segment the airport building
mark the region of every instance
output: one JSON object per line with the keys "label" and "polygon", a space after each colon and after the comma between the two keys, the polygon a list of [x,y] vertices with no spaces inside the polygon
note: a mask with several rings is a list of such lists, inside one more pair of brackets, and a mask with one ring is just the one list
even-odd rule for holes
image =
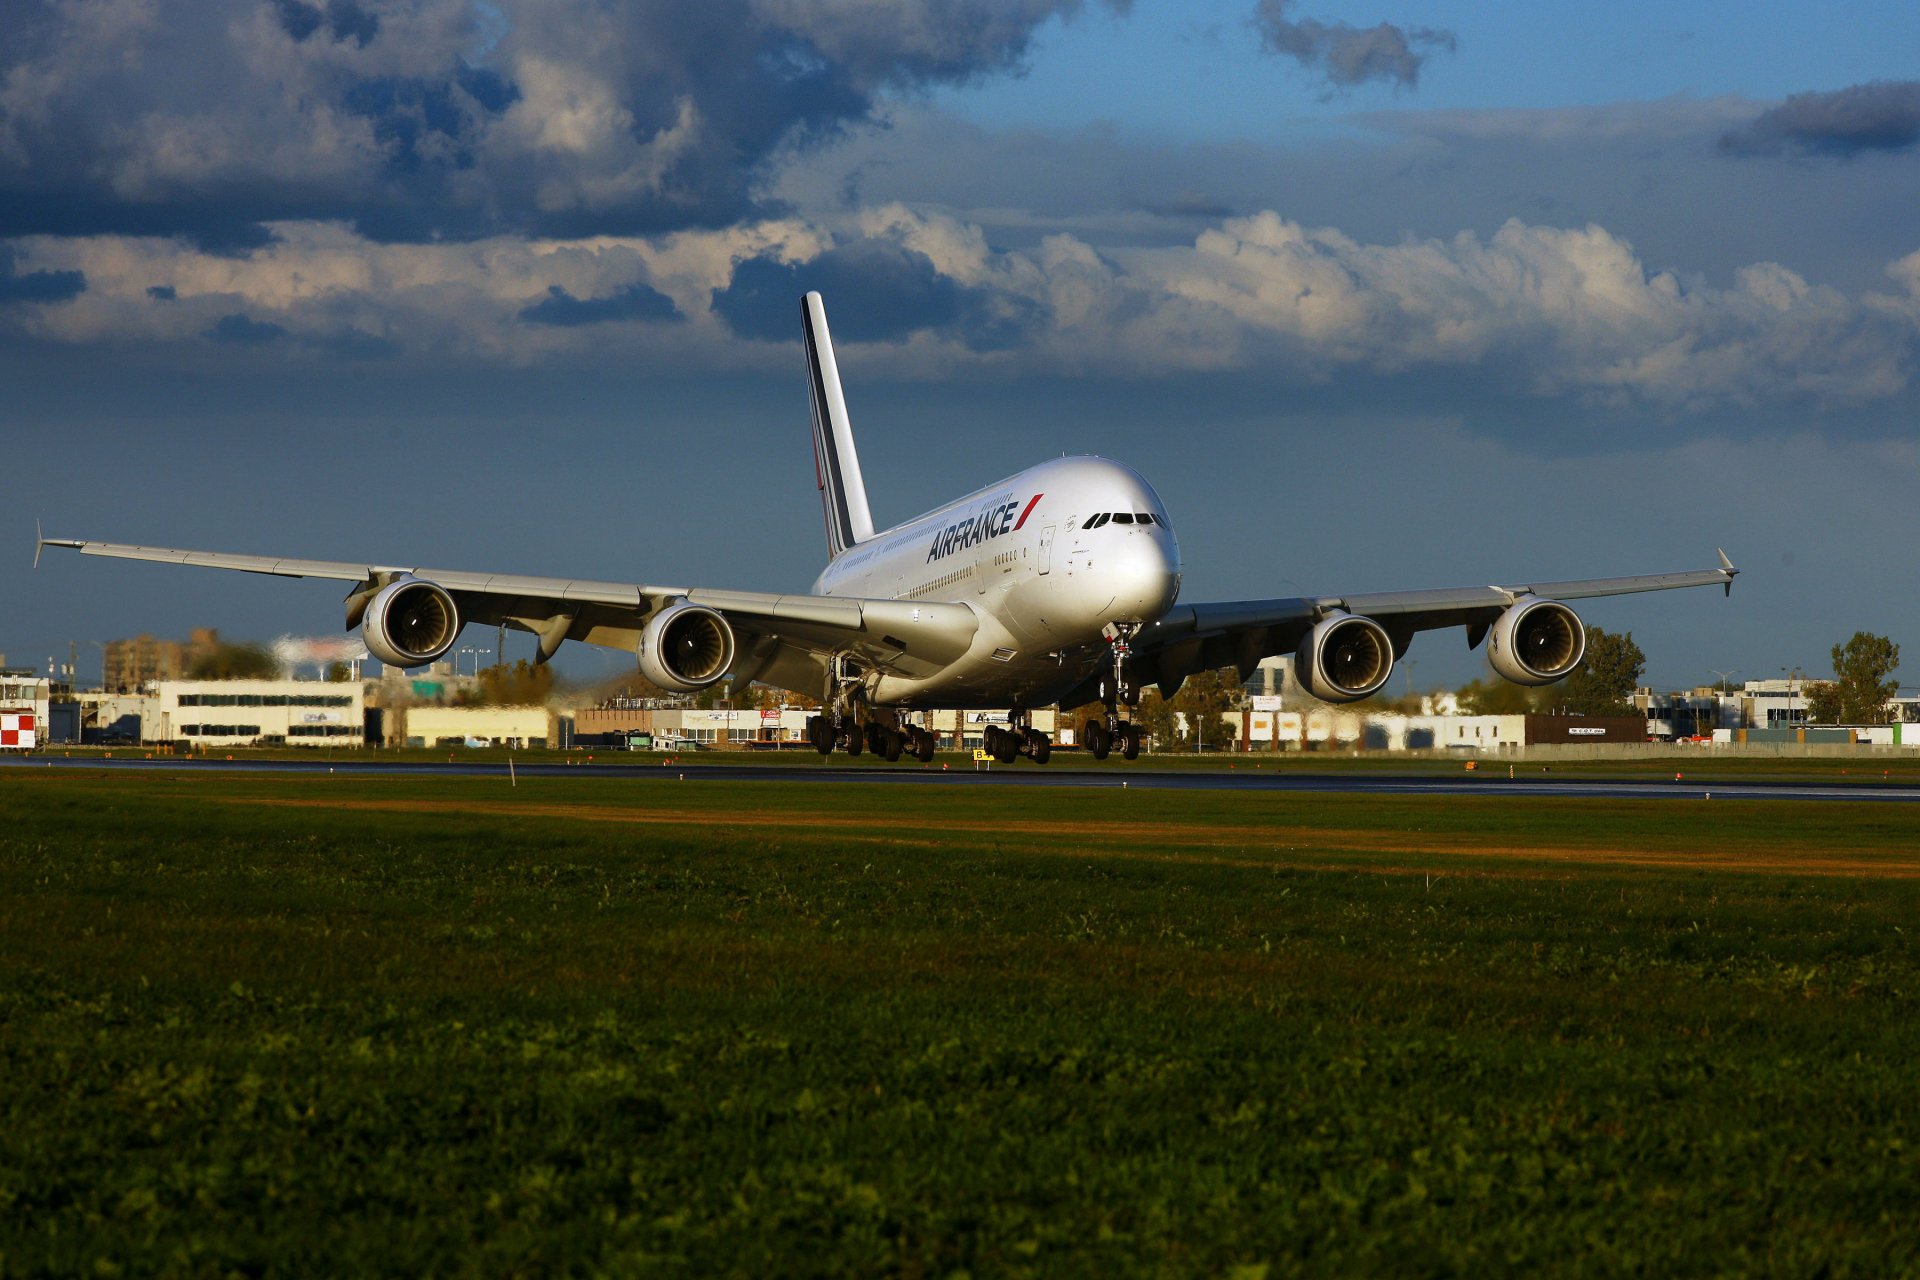
{"label": "airport building", "polygon": [[143,739],[189,749],[255,745],[324,746],[360,746],[378,739],[377,731],[370,736],[363,684],[356,682],[273,680],[162,681],[157,682],[151,716],[155,724],[142,723]]}

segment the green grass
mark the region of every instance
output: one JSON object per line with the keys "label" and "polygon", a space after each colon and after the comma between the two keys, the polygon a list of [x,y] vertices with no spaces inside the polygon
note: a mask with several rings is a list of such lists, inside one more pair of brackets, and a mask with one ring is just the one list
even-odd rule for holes
{"label": "green grass", "polygon": [[1915,1273],[1920,1186],[1920,807],[1414,798],[785,784],[224,777],[20,772],[0,783],[0,1274],[231,1273],[1166,1275]]}

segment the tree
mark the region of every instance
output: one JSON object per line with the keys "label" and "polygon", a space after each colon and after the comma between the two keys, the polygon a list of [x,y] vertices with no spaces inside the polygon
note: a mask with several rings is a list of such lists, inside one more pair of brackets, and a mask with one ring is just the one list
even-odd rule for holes
{"label": "tree", "polygon": [[1231,745],[1233,734],[1223,715],[1241,697],[1241,687],[1236,668],[1228,667],[1217,670],[1204,671],[1189,676],[1171,702],[1172,709],[1185,716],[1187,729],[1183,745],[1196,749],[1203,743],[1223,747]]}
{"label": "tree", "polygon": [[554,678],[552,668],[544,664],[532,664],[523,658],[510,665],[495,665],[479,671],[479,695],[475,702],[479,705],[512,706],[535,706],[545,704],[552,691]]}
{"label": "tree", "polygon": [[1506,715],[1536,713],[1543,709],[1547,695],[1544,689],[1518,685],[1501,678],[1494,677],[1474,680],[1457,691],[1458,706],[1462,713],[1472,715]]}
{"label": "tree", "polygon": [[1843,712],[1840,685],[1831,681],[1814,681],[1803,685],[1801,689],[1807,717],[1812,722],[1830,724],[1849,723]]}
{"label": "tree", "polygon": [[272,653],[258,645],[236,644],[218,644],[195,657],[186,674],[191,679],[278,679],[282,668]]}
{"label": "tree", "polygon": [[1176,746],[1179,740],[1179,734],[1172,704],[1155,689],[1146,692],[1141,699],[1135,721],[1152,740],[1157,749],[1166,750]]}
{"label": "tree", "polygon": [[[1838,705],[1834,722],[1849,724],[1881,724],[1890,721],[1889,703],[1897,691],[1897,682],[1890,678],[1899,665],[1899,646],[1885,637],[1857,631],[1844,645],[1835,645],[1831,651]],[[1809,689],[1809,710],[1813,711],[1814,703]]]}
{"label": "tree", "polygon": [[1587,630],[1586,652],[1583,662],[1566,682],[1563,694],[1556,700],[1574,714],[1593,716],[1631,715],[1635,713],[1632,698],[1645,667],[1645,655],[1633,640],[1630,632],[1620,635],[1589,626]]}

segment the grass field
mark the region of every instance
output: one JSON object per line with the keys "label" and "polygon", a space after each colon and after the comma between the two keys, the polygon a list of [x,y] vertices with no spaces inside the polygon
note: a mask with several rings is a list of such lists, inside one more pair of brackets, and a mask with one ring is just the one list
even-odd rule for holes
{"label": "grass field", "polygon": [[552,779],[403,780],[17,771],[0,782],[0,1275],[153,1273],[862,1275],[1895,1274],[1920,1272],[1920,806],[1237,794]]}

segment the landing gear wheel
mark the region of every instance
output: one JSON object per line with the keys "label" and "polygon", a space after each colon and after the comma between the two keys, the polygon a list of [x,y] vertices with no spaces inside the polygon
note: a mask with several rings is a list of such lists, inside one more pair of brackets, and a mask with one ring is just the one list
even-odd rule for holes
{"label": "landing gear wheel", "polygon": [[1018,757],[1021,744],[1019,736],[1011,730],[998,730],[990,750],[998,762],[1004,764],[1012,764]]}
{"label": "landing gear wheel", "polygon": [[1130,723],[1122,726],[1121,742],[1123,759],[1130,761],[1136,760],[1140,752],[1143,733],[1139,726]]}
{"label": "landing gear wheel", "polygon": [[882,731],[882,745],[879,752],[888,763],[897,762],[902,755],[905,744],[905,735],[898,731],[889,729]]}
{"label": "landing gear wheel", "polygon": [[928,729],[917,727],[912,730],[914,756],[923,763],[931,762],[934,756],[936,743],[934,736]]}
{"label": "landing gear wheel", "polygon": [[876,755],[885,755],[887,732],[884,726],[875,721],[870,721],[865,727],[865,741],[867,750]]}
{"label": "landing gear wheel", "polygon": [[1045,765],[1050,758],[1051,744],[1048,735],[1029,729],[1027,737],[1028,752],[1036,764]]}
{"label": "landing gear wheel", "polygon": [[826,756],[831,754],[835,746],[833,728],[830,720],[823,715],[808,718],[806,729],[809,742],[820,755]]}
{"label": "landing gear wheel", "polygon": [[1085,745],[1096,760],[1105,760],[1111,751],[1112,738],[1105,726],[1096,721],[1090,720],[1086,722],[1084,731]]}
{"label": "landing gear wheel", "polygon": [[842,737],[842,745],[847,754],[854,756],[860,755],[864,749],[864,732],[860,725],[849,723],[846,728]]}

